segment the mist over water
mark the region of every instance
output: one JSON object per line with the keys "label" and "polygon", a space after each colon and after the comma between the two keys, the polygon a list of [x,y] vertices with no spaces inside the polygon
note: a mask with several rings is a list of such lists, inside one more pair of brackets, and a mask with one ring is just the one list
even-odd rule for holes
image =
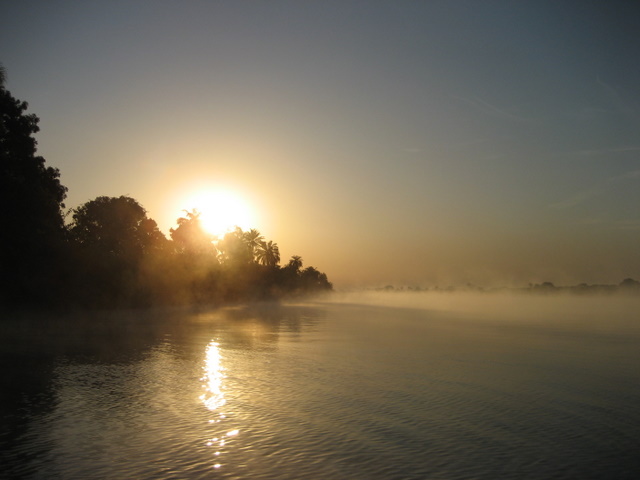
{"label": "mist over water", "polygon": [[632,297],[588,297],[461,293],[365,292],[339,295],[297,305],[264,304],[215,310],[165,309],[103,313],[50,320],[21,318],[7,319],[1,326],[4,341],[0,355],[7,372],[1,386],[4,424],[0,432],[0,461],[5,468],[0,478],[163,478],[354,479],[637,478],[640,470],[637,454],[640,444],[640,300]]}
{"label": "mist over water", "polygon": [[505,292],[486,293],[482,292],[421,292],[399,291],[388,292],[368,291],[337,293],[331,296],[331,302],[338,304],[354,304],[431,311],[453,316],[458,319],[474,319],[481,322],[492,321],[501,321],[509,324],[548,323],[559,325],[569,325],[573,324],[584,329],[595,328],[640,328],[640,297],[631,295],[582,295],[562,294],[542,295]]}

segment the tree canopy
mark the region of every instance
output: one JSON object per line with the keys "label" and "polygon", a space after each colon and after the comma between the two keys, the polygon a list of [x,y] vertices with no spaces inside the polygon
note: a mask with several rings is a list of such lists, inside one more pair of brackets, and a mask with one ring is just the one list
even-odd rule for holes
{"label": "tree canopy", "polygon": [[0,297],[10,298],[41,299],[46,292],[42,291],[42,279],[55,275],[60,246],[64,233],[63,211],[67,190],[59,181],[60,173],[58,169],[46,166],[44,158],[37,155],[37,143],[34,136],[39,130],[38,124],[39,120],[34,114],[27,113],[28,103],[14,98],[4,85],[5,76],[4,69],[0,69],[0,201],[3,207],[0,211],[0,267],[3,273],[0,288]]}
{"label": "tree canopy", "polygon": [[201,213],[196,209],[189,211],[185,210],[185,216],[177,219],[177,228],[170,228],[170,236],[179,252],[194,254],[215,254],[215,248],[213,244],[214,237],[206,232],[203,227],[200,219]]}
{"label": "tree canopy", "polygon": [[65,224],[64,206],[67,190],[60,182],[60,170],[46,165],[45,159],[37,154],[35,134],[39,131],[37,116],[27,112],[28,103],[15,99],[5,87],[6,72],[0,63],[0,197],[3,207],[0,212],[0,305],[58,306],[111,307],[198,302],[216,303],[241,300],[274,298],[310,291],[311,285],[315,290],[331,289],[330,282],[309,281],[309,274],[297,268],[281,268],[278,245],[255,229],[244,231],[238,227],[219,239],[203,230],[198,210],[185,210],[185,216],[178,218],[168,240],[137,200],[128,196],[99,196],[70,211],[70,222]]}
{"label": "tree canopy", "polygon": [[146,211],[135,199],[126,196],[114,197],[101,196],[84,204],[73,211],[73,222],[69,227],[69,232],[72,239],[82,246],[93,248],[106,254],[117,256],[124,256],[131,260],[139,259],[142,255],[156,249],[162,249],[166,243],[166,238],[159,230],[155,221],[147,217]]}

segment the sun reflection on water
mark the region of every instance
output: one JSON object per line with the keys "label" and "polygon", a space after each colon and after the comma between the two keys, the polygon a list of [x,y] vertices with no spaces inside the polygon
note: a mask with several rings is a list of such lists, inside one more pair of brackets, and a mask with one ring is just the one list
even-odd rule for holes
{"label": "sun reflection on water", "polygon": [[[217,424],[226,419],[226,415],[219,409],[226,404],[223,388],[224,370],[222,363],[222,357],[220,353],[218,342],[212,341],[207,347],[205,356],[204,375],[201,380],[204,382],[202,386],[205,391],[200,397],[200,399],[207,409],[217,414],[217,418],[210,419],[208,424]],[[238,429],[234,429],[223,433],[217,433],[217,435],[209,439],[205,444],[209,447],[225,447],[227,438],[236,436],[240,433]],[[216,469],[221,468],[222,463],[215,463],[212,467]],[[214,452],[214,456],[218,457],[222,452],[218,450]]]}
{"label": "sun reflection on water", "polygon": [[200,397],[205,406],[212,411],[216,411],[226,403],[222,389],[222,381],[224,377],[224,369],[222,366],[222,359],[219,350],[219,344],[213,340],[207,347],[204,366],[205,374],[202,379],[205,383],[203,386],[205,393]]}

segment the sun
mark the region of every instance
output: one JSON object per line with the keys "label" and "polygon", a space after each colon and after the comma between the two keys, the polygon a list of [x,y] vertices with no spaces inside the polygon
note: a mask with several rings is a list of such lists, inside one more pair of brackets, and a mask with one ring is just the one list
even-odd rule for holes
{"label": "sun", "polygon": [[197,209],[200,214],[200,220],[203,228],[209,233],[216,236],[221,237],[228,232],[234,230],[236,226],[246,230],[254,227],[254,212],[247,202],[236,192],[230,190],[215,188],[217,189],[207,189],[200,191],[192,196],[189,203],[190,207]]}

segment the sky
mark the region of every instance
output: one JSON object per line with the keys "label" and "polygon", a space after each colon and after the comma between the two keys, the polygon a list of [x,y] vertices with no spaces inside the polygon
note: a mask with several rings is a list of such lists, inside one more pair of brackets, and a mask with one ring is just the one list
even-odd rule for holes
{"label": "sky", "polygon": [[166,235],[196,193],[221,187],[237,193],[252,208],[255,228],[279,245],[283,263],[293,254],[327,274],[337,287],[399,285],[431,287],[451,285],[518,286],[547,281],[557,284],[617,283],[627,277],[640,278],[640,5],[635,2],[557,1],[223,1],[15,1],[0,0],[0,61],[7,71],[7,88],[40,118],[39,154],[61,171],[61,181],[69,190],[66,206],[71,209],[96,197],[129,195],[141,203]]}

